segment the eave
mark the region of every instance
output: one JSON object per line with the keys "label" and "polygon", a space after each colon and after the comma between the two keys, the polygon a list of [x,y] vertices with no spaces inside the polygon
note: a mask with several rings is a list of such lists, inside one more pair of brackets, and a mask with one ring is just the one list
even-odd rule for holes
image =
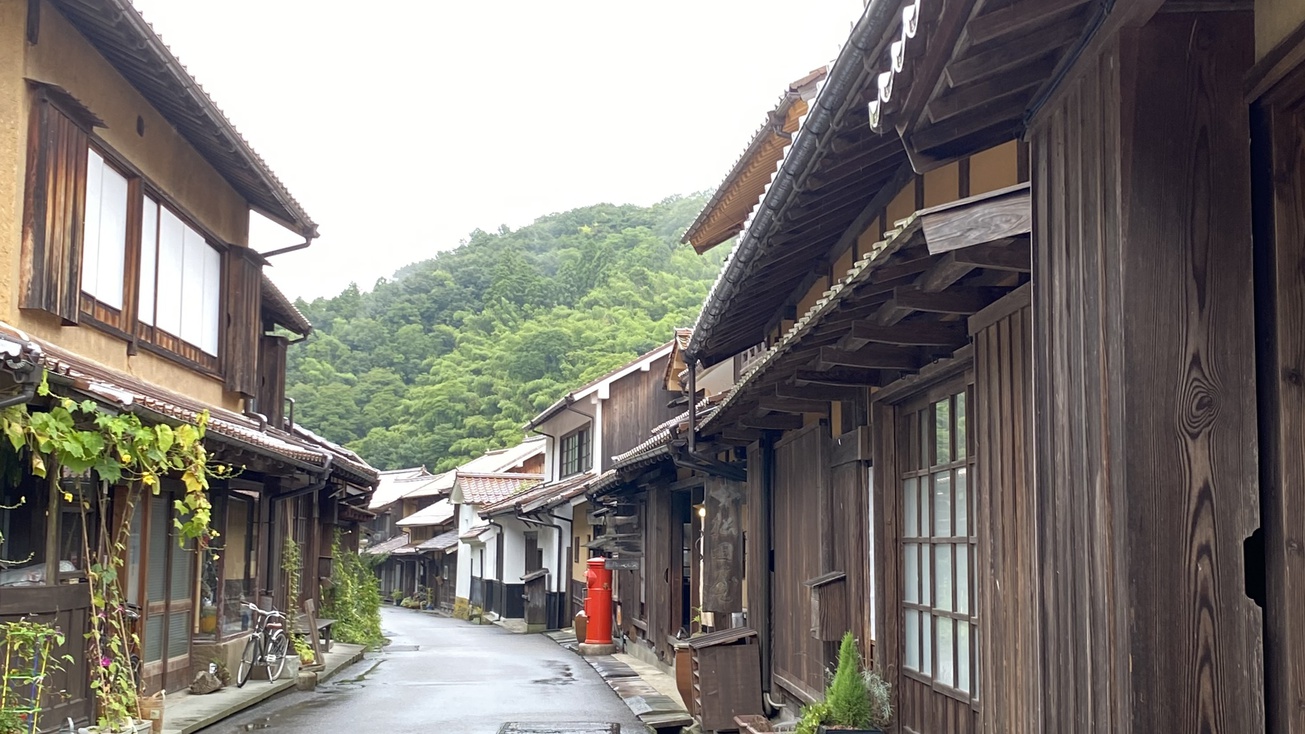
{"label": "eave", "polygon": [[786,148],[808,110],[808,100],[812,97],[817,86],[826,76],[827,68],[821,67],[791,84],[785,92],[720,185],[716,189],[707,204],[687,230],[681,241],[690,244],[700,255],[726,241],[741,231],[749,214],[764,193]]}
{"label": "eave", "polygon": [[[236,129],[205,91],[128,0],[50,0],[52,4],[131,85],[138,90],[253,208],[282,225],[310,239],[317,236],[317,226],[268,166]],[[287,107],[293,98],[286,96]]]}
{"label": "eave", "polygon": [[1029,281],[1031,214],[1028,184],[916,212],[857,263],[761,358],[724,399],[716,413],[701,423],[700,436],[709,437],[734,429],[784,430],[801,427],[804,413],[825,411],[831,400],[843,399],[840,390],[885,386],[927,368],[935,360],[947,358],[970,342],[966,319]]}

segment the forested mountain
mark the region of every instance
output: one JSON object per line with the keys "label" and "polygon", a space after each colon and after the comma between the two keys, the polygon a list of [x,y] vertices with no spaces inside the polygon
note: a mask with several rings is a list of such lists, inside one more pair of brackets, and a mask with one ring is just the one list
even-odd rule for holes
{"label": "forested mountain", "polygon": [[296,401],[297,420],[332,440],[348,445],[379,469],[425,464],[434,472],[451,468],[490,449],[518,443],[523,423],[568,391],[670,339],[676,326],[691,326],[727,248],[721,247],[702,257],[677,239],[705,202],[701,196],[673,197],[649,207],[598,205],[544,217],[517,231],[475,232],[459,247],[406,267],[365,294],[354,285],[332,298],[297,303],[317,327],[309,342],[291,347],[286,390]]}

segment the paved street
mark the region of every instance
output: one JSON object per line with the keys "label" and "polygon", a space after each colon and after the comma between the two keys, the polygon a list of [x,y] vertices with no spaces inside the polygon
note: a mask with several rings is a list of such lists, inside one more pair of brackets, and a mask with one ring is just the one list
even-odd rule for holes
{"label": "paved street", "polygon": [[393,642],[381,652],[371,654],[312,693],[298,693],[273,701],[204,731],[220,734],[266,729],[289,734],[303,733],[396,734],[422,731],[446,734],[494,734],[504,722],[620,722],[622,734],[644,734],[646,729],[591,668],[573,654],[542,635],[516,635],[492,625],[481,626],[403,609],[385,608],[382,621],[385,633]]}

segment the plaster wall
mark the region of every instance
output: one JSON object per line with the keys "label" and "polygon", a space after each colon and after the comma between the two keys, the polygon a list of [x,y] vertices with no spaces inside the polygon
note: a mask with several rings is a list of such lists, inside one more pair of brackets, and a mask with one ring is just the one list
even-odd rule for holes
{"label": "plaster wall", "polygon": [[1294,30],[1305,22],[1305,3],[1300,0],[1256,0],[1254,9],[1256,44],[1256,59],[1261,59]]}
{"label": "plaster wall", "polygon": [[[470,599],[471,579],[473,571],[474,556],[478,556],[478,548],[467,543],[459,541],[457,557],[458,570],[455,591],[456,597]],[[468,505],[457,505],[457,527],[460,534],[472,527],[475,513]]]}
{"label": "plaster wall", "polygon": [[[22,0],[0,0],[0,318],[36,336],[118,371],[203,402],[237,411],[242,407],[239,395],[225,392],[221,380],[195,372],[168,359],[144,351],[128,357],[126,342],[87,326],[63,327],[55,316],[19,310],[18,298],[23,205],[32,92],[24,78],[58,85],[68,91],[107,124],[95,131],[96,137],[138,169],[146,179],[168,195],[181,211],[226,244],[248,246],[249,205],[96,50],[48,3],[41,3],[39,43],[28,46],[25,37],[27,3]],[[137,118],[143,123],[144,134],[137,134]]]}
{"label": "plaster wall", "polygon": [[559,454],[562,437],[591,421],[589,417],[575,411],[597,416],[592,422],[594,427],[590,432],[592,455],[595,459],[601,455],[599,451],[602,432],[595,428],[601,425],[599,409],[602,401],[595,405],[586,397],[578,401],[573,410],[564,410],[538,427],[539,431],[546,435],[545,473],[547,481],[558,481],[560,468]]}

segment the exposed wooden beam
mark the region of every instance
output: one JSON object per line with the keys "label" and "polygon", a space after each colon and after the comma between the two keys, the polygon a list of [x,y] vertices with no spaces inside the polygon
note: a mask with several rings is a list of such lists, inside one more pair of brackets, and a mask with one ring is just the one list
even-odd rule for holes
{"label": "exposed wooden beam", "polygon": [[838,346],[846,350],[855,351],[871,343],[893,344],[903,346],[933,346],[954,347],[965,343],[968,339],[968,334],[963,324],[959,323],[931,322],[881,326],[864,321],[860,321],[851,325],[845,334],[839,339]]}
{"label": "exposed wooden beam", "polygon": [[812,400],[835,401],[852,401],[863,395],[863,391],[855,388],[831,386],[809,385],[799,385],[792,383],[780,382],[775,387],[776,395],[781,398],[794,398]]}
{"label": "exposed wooden beam", "polygon": [[1037,90],[1031,89],[1016,89],[990,99],[984,106],[953,117],[938,124],[918,128],[903,134],[914,167],[918,170],[929,170],[959,156],[955,151],[947,150],[945,155],[936,155],[931,152],[969,136],[1000,128],[1009,132],[1009,138],[1014,139],[1022,123],[1024,113]]}
{"label": "exposed wooden beam", "polygon": [[760,440],[764,437],[764,432],[757,430],[751,430],[743,428],[736,428],[732,427],[721,431],[720,437],[723,442],[730,443],[737,445],[745,445]]}
{"label": "exposed wooden beam", "polygon": [[947,67],[944,73],[949,87],[958,88],[975,83],[1022,65],[1047,53],[1057,51],[1063,52],[1064,48],[1078,39],[1083,31],[1083,23],[1076,18],[1060,22],[1042,32],[1021,38],[1018,42],[1000,44],[983,51],[954,59]]}
{"label": "exposed wooden beam", "polygon": [[1017,67],[1002,75],[950,91],[930,101],[926,108],[924,117],[932,124],[937,124],[973,109],[984,107],[992,97],[1003,95],[1017,90],[1036,89],[1049,78],[1059,58],[1057,50]]}
{"label": "exposed wooden beam", "polygon": [[853,352],[830,347],[821,348],[817,361],[818,369],[845,367],[866,369],[915,370],[920,366],[919,356],[907,348],[872,345]]}
{"label": "exposed wooden beam", "polygon": [[971,20],[966,29],[967,40],[973,45],[978,46],[1000,37],[1023,38],[1029,30],[1052,23],[1075,12],[1092,0],[1020,0],[1016,3],[983,14]]}
{"label": "exposed wooden beam", "polygon": [[766,430],[792,430],[803,427],[803,418],[799,415],[781,415],[769,414],[764,416],[750,415],[744,415],[739,418],[739,424],[746,428]]}
{"label": "exposed wooden beam", "polygon": [[827,401],[808,400],[802,399],[773,396],[758,398],[758,407],[772,412],[798,414],[807,413],[825,413],[831,408]]}
{"label": "exposed wooden beam", "polygon": [[864,387],[869,386],[882,386],[896,379],[896,372],[888,371],[857,369],[844,369],[819,371],[807,369],[795,371],[793,378],[796,384],[815,385]]}
{"label": "exposed wooden beam", "polygon": [[918,279],[917,285],[920,290],[926,293],[937,293],[955,284],[975,269],[974,265],[958,261],[954,256],[956,252],[949,252],[937,260],[931,268]]}
{"label": "exposed wooden beam", "polygon": [[1031,272],[1031,249],[1027,240],[1023,238],[976,246],[950,252],[959,262],[967,263],[979,268],[1017,272]]}
{"label": "exposed wooden beam", "polygon": [[1000,291],[988,288],[954,287],[940,293],[928,293],[916,287],[903,287],[895,290],[892,301],[887,304],[922,312],[968,315],[976,313],[1002,295]]}

